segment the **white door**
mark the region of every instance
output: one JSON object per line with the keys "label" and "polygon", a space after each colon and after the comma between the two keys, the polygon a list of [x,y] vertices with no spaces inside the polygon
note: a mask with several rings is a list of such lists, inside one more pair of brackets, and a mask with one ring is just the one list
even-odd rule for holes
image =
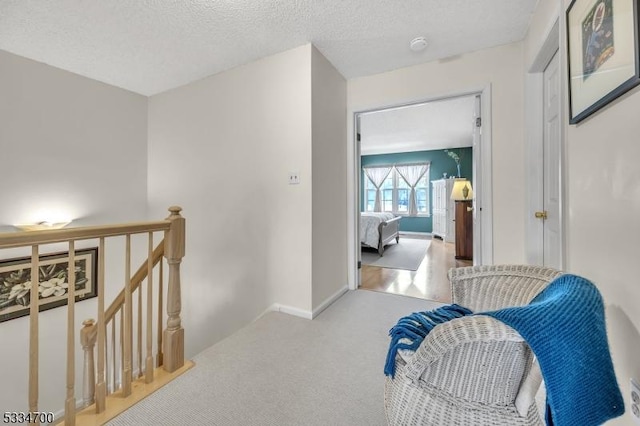
{"label": "white door", "polygon": [[536,213],[536,217],[543,221],[543,265],[559,269],[562,267],[561,200],[561,176],[560,169],[561,161],[560,88],[560,82],[558,53],[556,52],[543,73],[544,101],[543,117],[544,121],[543,146],[543,203],[542,210]]}

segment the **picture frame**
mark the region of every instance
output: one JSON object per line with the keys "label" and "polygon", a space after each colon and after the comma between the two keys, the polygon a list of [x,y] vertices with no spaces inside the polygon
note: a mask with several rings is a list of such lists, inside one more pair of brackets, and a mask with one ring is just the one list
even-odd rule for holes
{"label": "picture frame", "polygon": [[[0,323],[9,320],[29,315],[30,311],[31,266],[31,256],[4,260],[0,260]],[[39,312],[68,304],[68,272],[69,252],[61,252],[59,253],[47,254],[39,256]],[[97,259],[98,247],[84,249],[75,250],[76,279],[75,292],[75,301],[77,302],[97,296]]]}
{"label": "picture frame", "polygon": [[633,88],[640,83],[640,75],[638,21],[638,0],[573,0],[566,12],[567,44],[569,88],[569,124],[577,124]]}

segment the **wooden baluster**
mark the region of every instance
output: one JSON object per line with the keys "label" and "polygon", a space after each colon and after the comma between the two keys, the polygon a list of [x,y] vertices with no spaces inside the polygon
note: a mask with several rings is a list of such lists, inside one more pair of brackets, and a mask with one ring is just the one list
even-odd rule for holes
{"label": "wooden baluster", "polygon": [[106,398],[106,389],[105,360],[107,348],[106,347],[106,331],[104,299],[105,285],[105,237],[99,239],[98,278],[98,324],[97,337],[98,341],[97,376],[97,380],[95,392],[96,413],[100,413],[105,410]]}
{"label": "wooden baluster", "polygon": [[88,406],[94,403],[95,399],[95,388],[96,382],[95,377],[94,350],[97,334],[95,322],[93,319],[88,319],[83,322],[83,328],[81,329],[80,336],[81,345],[84,351],[83,376],[83,400],[84,406]]}
{"label": "wooden baluster", "polygon": [[112,372],[111,393],[115,392],[116,388],[117,367],[116,362],[116,327],[117,311],[112,320],[112,365],[113,367]]}
{"label": "wooden baluster", "polygon": [[137,344],[138,366],[138,371],[137,378],[141,378],[143,373],[142,362],[142,292],[143,287],[142,282],[140,282],[137,290],[138,296],[137,319]]}
{"label": "wooden baluster", "polygon": [[152,348],[153,336],[152,324],[153,320],[153,302],[152,298],[153,292],[153,248],[153,232],[149,232],[148,239],[147,279],[147,299],[146,310],[147,316],[146,339],[146,352],[145,375],[145,383],[152,383],[154,375],[153,366],[153,352]]}
{"label": "wooden baluster", "polygon": [[169,276],[167,300],[167,327],[164,332],[163,340],[164,348],[164,369],[169,372],[173,372],[184,365],[184,330],[181,325],[181,294],[180,271],[180,264],[185,251],[185,219],[180,215],[181,207],[173,206],[168,209],[171,213],[167,219],[171,222],[170,228],[165,235],[165,254],[169,267]]}
{"label": "wooden baluster", "polygon": [[123,339],[124,347],[122,387],[124,397],[131,395],[132,368],[132,348],[133,344],[132,327],[132,314],[133,310],[132,301],[131,278],[131,236],[127,233],[126,238],[125,280],[125,297],[124,334]]}
{"label": "wooden baluster", "polygon": [[123,387],[124,368],[125,348],[124,337],[125,339],[125,308],[123,304],[120,309],[120,326],[119,334],[120,340],[119,345],[120,343],[120,357],[118,361],[120,368],[121,372],[120,381],[120,387],[116,389],[122,389]]}
{"label": "wooden baluster", "polygon": [[157,330],[157,345],[156,366],[159,367],[163,364],[162,339],[163,329],[163,278],[163,267],[164,263],[163,259],[160,259],[159,264],[159,279],[158,302],[158,307]]}
{"label": "wooden baluster", "polygon": [[[110,392],[109,391],[110,367],[109,356],[108,356],[110,348],[109,344],[108,333],[108,328],[105,332],[105,344],[104,351],[105,351],[104,355],[105,365],[104,363],[105,368],[104,372],[105,376],[105,382],[104,380],[105,388],[105,401],[107,396]],[[98,395],[95,396],[98,398]],[[97,387],[98,390],[98,384]]]}
{"label": "wooden baluster", "polygon": [[[32,246],[31,269],[30,309],[30,332],[29,355],[29,410],[32,412],[38,411],[39,379],[39,326],[38,322],[39,304],[39,245]],[[34,424],[40,424],[39,419],[35,419]]]}
{"label": "wooden baluster", "polygon": [[75,421],[76,402],[75,397],[75,341],[74,337],[75,317],[75,284],[76,280],[75,273],[75,241],[69,241],[68,283],[67,336],[67,382],[66,386],[67,390],[65,404],[65,426],[75,426]]}

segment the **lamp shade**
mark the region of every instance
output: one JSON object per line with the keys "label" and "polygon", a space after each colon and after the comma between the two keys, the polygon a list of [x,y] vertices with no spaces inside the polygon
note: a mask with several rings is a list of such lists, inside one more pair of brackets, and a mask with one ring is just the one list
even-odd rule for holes
{"label": "lamp shade", "polygon": [[456,179],[453,186],[451,195],[451,199],[456,201],[469,200],[473,199],[473,192],[471,184],[468,180],[464,179]]}

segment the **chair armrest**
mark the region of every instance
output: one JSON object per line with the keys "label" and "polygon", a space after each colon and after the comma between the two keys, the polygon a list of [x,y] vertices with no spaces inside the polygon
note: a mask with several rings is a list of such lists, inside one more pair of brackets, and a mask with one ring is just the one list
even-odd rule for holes
{"label": "chair armrest", "polygon": [[454,319],[438,325],[430,332],[408,362],[404,370],[406,377],[415,383],[430,365],[457,347],[467,343],[478,342],[501,341],[524,342],[523,338],[515,330],[503,323],[491,317],[480,315],[474,315]]}
{"label": "chair armrest", "polygon": [[521,306],[527,304],[554,279],[564,274],[563,272],[550,268],[526,265],[485,265],[450,269],[448,274],[452,289],[452,298],[453,302],[477,312],[489,311],[511,306]]}
{"label": "chair armrest", "polygon": [[[519,334],[509,326],[491,317],[478,315],[458,318],[436,326],[427,336],[418,349],[402,368],[402,378],[412,383],[416,387],[431,393],[443,394],[488,406],[502,407],[514,405],[521,391],[521,386],[527,379],[531,370],[533,355],[530,349]],[[526,405],[530,400],[527,395],[523,395],[518,406]]]}
{"label": "chair armrest", "polygon": [[[526,417],[531,405],[535,403],[535,395],[542,381],[539,367],[534,356],[519,333],[507,325],[491,317],[482,315],[475,315],[458,318],[436,326],[427,336],[421,345],[403,368],[404,378],[417,386],[421,386],[419,382],[428,375],[431,387],[434,381],[438,382],[437,388],[448,394],[486,404],[508,405],[513,403],[521,417]],[[438,381],[442,367],[448,368],[446,374],[450,376],[451,371],[456,371],[456,375],[443,381]],[[501,370],[501,377],[486,377],[485,371],[495,372]],[[485,389],[479,394],[472,390]],[[452,359],[442,362],[447,355]],[[426,371],[433,366],[434,372]],[[487,349],[492,353],[487,357]],[[492,362],[497,365],[487,365]]]}

